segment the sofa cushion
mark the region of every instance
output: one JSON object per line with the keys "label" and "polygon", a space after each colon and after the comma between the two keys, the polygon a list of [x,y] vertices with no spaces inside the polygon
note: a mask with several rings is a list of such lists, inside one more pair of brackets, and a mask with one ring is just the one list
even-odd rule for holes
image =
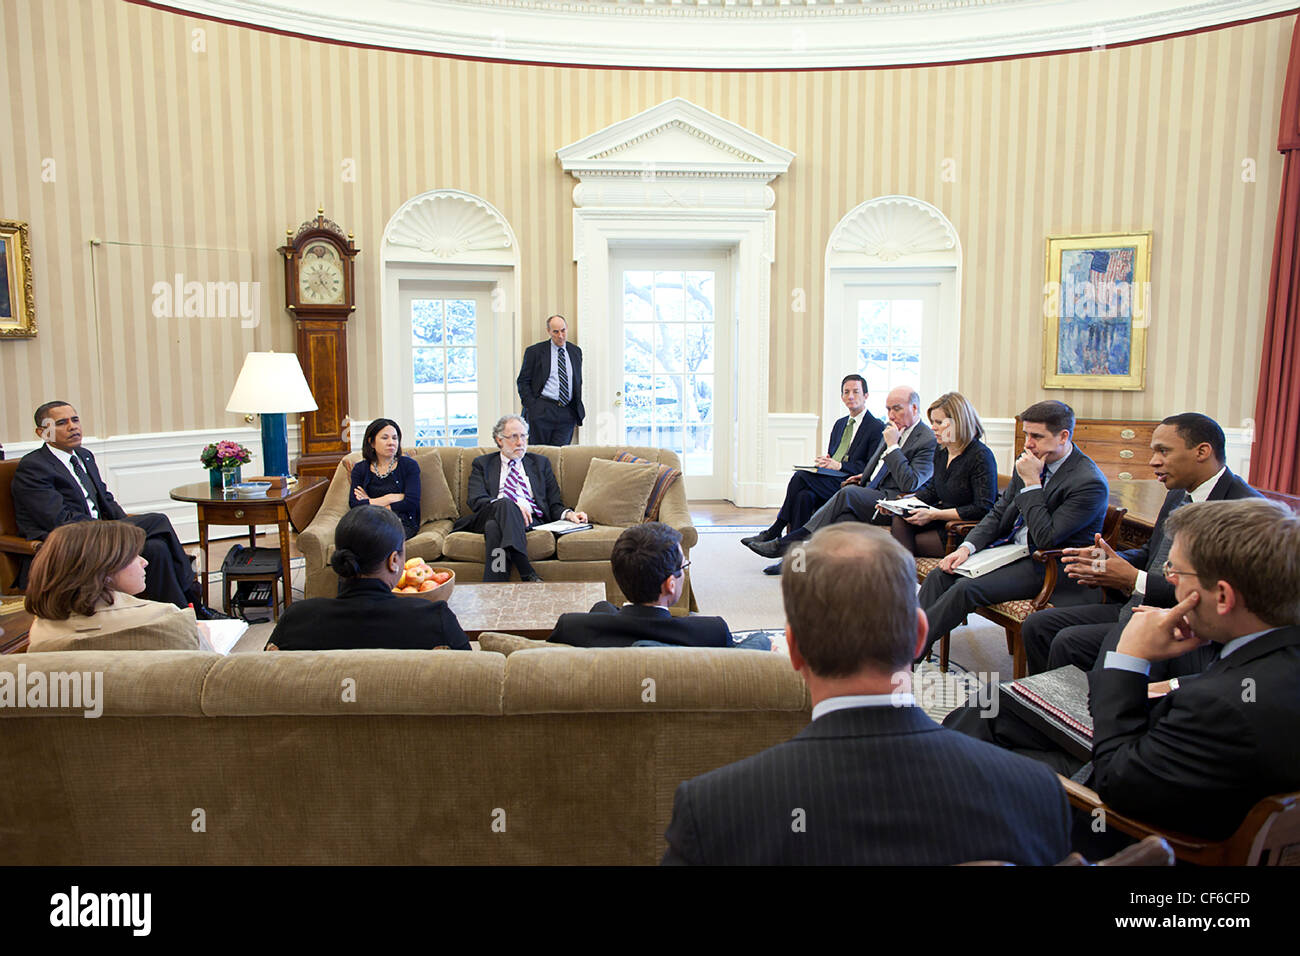
{"label": "sofa cushion", "polygon": [[[28,707],[0,706],[0,718],[31,716],[73,716],[82,719],[86,711],[84,695],[81,707],[53,707],[52,684],[59,683],[60,702],[67,702],[73,673],[81,674],[82,688],[89,673],[93,685],[98,674],[99,706],[107,717],[160,716],[199,717],[203,715],[201,696],[209,671],[224,658],[214,653],[194,650],[79,650],[0,656],[0,673],[9,672],[2,680],[27,694],[37,673],[44,674],[48,705],[37,710]],[[25,685],[17,679],[25,677]]]}
{"label": "sofa cushion", "polygon": [[515,635],[497,632],[484,632],[479,635],[478,639],[480,650],[498,653],[508,656],[515,651],[535,649],[552,649],[556,650],[573,649],[570,645],[560,644],[526,638]]}
{"label": "sofa cushion", "polygon": [[[658,464],[658,472],[645,509],[643,521],[658,521],[660,508],[663,499],[672,485],[682,474],[681,470],[667,464]],[[614,455],[613,460],[617,462],[649,463],[648,459],[639,457],[630,452],[624,451]]]}
{"label": "sofa cushion", "polygon": [[445,540],[452,527],[452,521],[447,519],[424,521],[417,534],[406,540],[406,558],[419,557],[432,561],[442,556]]}
{"label": "sofa cushion", "polygon": [[[485,537],[481,534],[470,532],[454,532],[448,535],[443,545],[443,556],[451,560],[471,562],[486,564]],[[527,556],[531,561],[544,560],[552,557],[555,553],[555,536],[549,532],[539,531],[531,531],[526,534]]]}
{"label": "sofa cushion", "polygon": [[617,462],[604,459],[592,459],[575,511],[586,512],[590,523],[624,528],[641,522],[644,518],[647,502],[658,475],[658,466],[652,463]]}
{"label": "sofa cushion", "polygon": [[625,529],[621,527],[612,527],[604,525],[596,525],[590,530],[558,536],[556,543],[557,558],[562,561],[609,561],[614,543]]}
{"label": "sofa cushion", "polygon": [[453,521],[461,515],[455,498],[444,473],[442,458],[435,447],[410,448],[407,452],[420,466],[421,491],[420,520],[423,524],[432,520],[449,519]]}

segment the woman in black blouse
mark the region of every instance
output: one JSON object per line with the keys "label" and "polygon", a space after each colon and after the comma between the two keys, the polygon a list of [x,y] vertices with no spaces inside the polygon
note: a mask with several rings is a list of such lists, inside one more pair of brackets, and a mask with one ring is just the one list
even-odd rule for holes
{"label": "woman in black blouse", "polygon": [[391,590],[404,571],[405,545],[401,523],[392,512],[378,508],[357,508],[344,515],[335,529],[335,549],[329,562],[339,577],[338,597],[297,600],[284,612],[269,639],[266,650],[320,650],[364,648],[471,650],[468,638],[445,601],[432,601],[412,595],[397,595]]}
{"label": "woman in black blouse", "polygon": [[397,422],[382,417],[369,424],[363,437],[362,460],[353,466],[349,508],[368,504],[389,509],[400,518],[407,540],[419,531],[421,490],[419,465],[411,458],[401,454],[401,432]]}
{"label": "woman in black blouse", "polygon": [[927,413],[939,447],[935,454],[933,475],[915,494],[931,507],[917,509],[906,517],[894,516],[890,530],[894,537],[918,557],[941,557],[945,554],[944,525],[950,520],[978,521],[991,510],[997,496],[997,467],[993,452],[981,441],[983,430],[977,414],[969,402],[959,393],[949,391],[929,405]]}

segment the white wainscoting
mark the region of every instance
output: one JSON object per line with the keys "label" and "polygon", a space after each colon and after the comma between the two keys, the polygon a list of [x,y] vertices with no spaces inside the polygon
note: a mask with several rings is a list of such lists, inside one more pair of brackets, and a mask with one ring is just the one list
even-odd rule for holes
{"label": "white wainscoting", "polygon": [[[116,436],[108,438],[85,436],[84,446],[93,453],[105,484],[127,513],[162,513],[168,516],[183,543],[193,543],[198,541],[197,513],[195,504],[171,500],[169,490],[180,485],[208,481],[208,473],[199,463],[199,455],[207,444],[221,440],[237,441],[252,450],[254,460],[242,468],[245,475],[262,474],[260,427],[245,427]],[[5,444],[6,458],[17,458],[36,448],[41,443],[34,441]],[[243,536],[237,527],[211,528],[212,538]],[[351,425],[353,447],[358,447],[368,421]],[[290,461],[296,455],[298,431],[297,425],[289,425]],[[275,525],[259,526],[259,533],[275,533]]]}
{"label": "white wainscoting", "polygon": [[762,483],[748,489],[751,493],[743,505],[750,507],[779,507],[782,503],[792,467],[797,464],[811,464],[819,452],[817,441],[819,419],[817,415],[805,413],[768,413],[766,420],[765,453],[764,457],[767,467]]}

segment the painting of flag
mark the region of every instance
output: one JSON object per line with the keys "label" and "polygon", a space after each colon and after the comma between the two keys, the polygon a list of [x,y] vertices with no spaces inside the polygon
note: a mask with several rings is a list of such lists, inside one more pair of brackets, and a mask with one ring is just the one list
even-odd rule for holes
{"label": "painting of flag", "polygon": [[1044,388],[1142,389],[1144,378],[1146,332],[1149,325],[1149,277],[1151,233],[1128,235],[1100,235],[1052,237],[1048,240],[1047,281],[1044,300]]}

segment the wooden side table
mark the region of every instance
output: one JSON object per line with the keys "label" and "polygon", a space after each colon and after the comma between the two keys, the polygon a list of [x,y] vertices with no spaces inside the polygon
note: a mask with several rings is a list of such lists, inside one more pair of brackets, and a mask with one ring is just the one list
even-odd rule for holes
{"label": "wooden side table", "polygon": [[252,498],[227,497],[220,488],[213,490],[208,483],[195,483],[172,489],[169,496],[174,500],[192,502],[197,506],[199,541],[203,556],[202,584],[204,600],[208,601],[210,572],[208,527],[213,525],[222,526],[239,525],[248,527],[250,546],[256,547],[256,524],[276,524],[278,529],[281,566],[284,576],[283,590],[284,606],[289,607],[292,599],[292,587],[289,575],[289,515],[291,503],[327,482],[321,477],[304,477],[286,488],[271,488],[264,494]]}

